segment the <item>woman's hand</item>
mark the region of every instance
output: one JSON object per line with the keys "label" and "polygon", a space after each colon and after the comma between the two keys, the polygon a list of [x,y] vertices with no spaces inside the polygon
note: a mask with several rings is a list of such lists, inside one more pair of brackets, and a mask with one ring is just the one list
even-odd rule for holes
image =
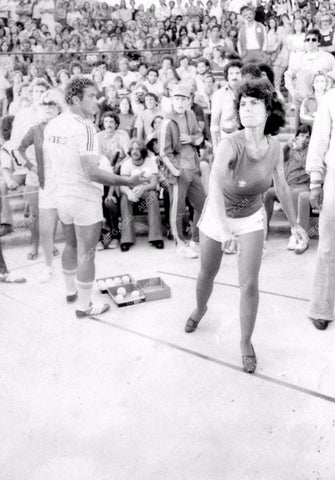
{"label": "woman's hand", "polygon": [[301,239],[302,240],[306,243],[308,243],[309,239],[308,235],[301,225],[298,224],[291,228],[291,232],[292,234],[295,238],[298,243]]}
{"label": "woman's hand", "polygon": [[311,189],[310,194],[310,202],[312,209],[318,209],[318,211],[321,207],[322,201],[322,187],[320,186],[321,187]]}
{"label": "woman's hand", "polygon": [[233,251],[237,249],[237,238],[227,229],[226,229],[222,232],[221,237],[221,241],[222,247],[221,245],[222,251],[225,251],[225,249],[228,249]]}

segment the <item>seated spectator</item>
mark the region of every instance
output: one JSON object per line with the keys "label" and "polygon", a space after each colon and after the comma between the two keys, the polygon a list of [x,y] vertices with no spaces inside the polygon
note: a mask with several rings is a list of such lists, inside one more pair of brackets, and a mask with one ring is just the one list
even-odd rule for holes
{"label": "seated spectator", "polygon": [[159,70],[159,79],[163,84],[165,83],[167,79],[166,76],[166,70],[174,66],[174,62],[173,57],[172,55],[163,55],[161,61],[161,67]]}
{"label": "seated spectator", "polygon": [[[286,180],[290,188],[293,202],[294,209],[300,224],[307,232],[309,228],[309,212],[306,216],[306,209],[300,210],[301,205],[306,204],[300,200],[300,195],[305,192],[309,192],[310,179],[305,169],[309,140],[310,140],[311,130],[308,125],[301,125],[297,131],[294,140],[286,144],[283,150],[284,156],[284,172]],[[274,187],[271,187],[266,193],[264,197],[264,205],[266,213],[268,232],[269,226],[273,211],[273,206],[274,202],[277,198]],[[293,234],[290,238],[287,248],[289,250],[293,250],[298,254],[303,253],[308,247],[308,243],[303,240],[297,242]]]}
{"label": "seated spectator", "polygon": [[182,81],[185,80],[187,81],[190,77],[195,78],[196,74],[196,68],[192,65],[190,64],[190,60],[188,56],[184,55],[183,55],[179,57],[179,65],[176,71]]}
{"label": "seated spectator", "polygon": [[76,61],[72,61],[69,66],[69,70],[70,78],[73,78],[74,76],[81,75],[83,72],[82,64],[78,61],[74,60]]}
{"label": "seated spectator", "polygon": [[131,104],[134,115],[137,116],[144,111],[145,107],[145,96],[148,92],[148,90],[146,86],[142,83],[137,83],[136,87],[134,90],[131,94]]}
{"label": "seated spectator", "polygon": [[131,72],[129,69],[129,62],[126,57],[121,57],[118,62],[118,70],[117,75],[121,77],[123,82],[124,86],[125,89],[129,90],[129,86],[132,81],[136,80],[136,76],[135,72]]}
{"label": "seated spectator", "polygon": [[147,78],[148,79],[143,82],[146,87],[149,90],[147,91],[156,95],[159,100],[162,95],[163,95],[164,88],[162,83],[159,79],[159,73],[157,69],[152,67],[148,69],[147,74]]}
{"label": "seated spectator", "polygon": [[328,89],[329,85],[328,77],[322,73],[317,73],[314,77],[312,86],[313,90],[313,94],[309,96],[303,100],[300,109],[300,123],[309,125],[313,126],[315,116],[321,99]]}
{"label": "seated spectator", "polygon": [[157,191],[157,184],[158,168],[155,159],[149,157],[147,150],[142,142],[136,140],[132,140],[129,149],[129,156],[121,166],[121,175],[126,175],[131,176],[135,170],[144,171],[149,178],[147,184],[132,188],[121,186],[121,223],[122,227],[121,232],[121,250],[125,252],[135,243],[135,235],[133,209],[133,204],[137,202],[139,211],[148,210],[148,222],[149,230],[148,241],[154,246],[159,249],[164,248],[163,236],[162,234],[161,221]]}
{"label": "seated spectator", "polygon": [[224,70],[229,61],[226,57],[226,52],[223,46],[218,46],[213,48],[212,58],[211,63],[211,73],[214,77],[216,81],[223,81],[224,79]]}
{"label": "seated spectator", "polygon": [[135,124],[136,132],[137,139],[144,142],[151,136],[153,132],[151,124],[153,119],[156,115],[160,114],[160,108],[157,96],[153,93],[148,92],[144,98],[144,103],[145,107],[144,111],[137,116]]}
{"label": "seated spectator", "polygon": [[116,153],[119,152],[118,157],[119,163],[126,157],[129,147],[130,138],[127,132],[123,130],[119,130],[120,120],[118,115],[113,112],[107,111],[102,116],[100,125],[104,129],[97,134],[97,140],[99,152],[106,157],[111,162],[113,161]]}
{"label": "seated spectator", "polygon": [[60,90],[60,91],[64,92],[67,84],[69,82],[70,78],[68,71],[66,69],[62,69],[58,71],[57,75],[58,87]]}
{"label": "seated spectator", "polygon": [[[105,98],[99,103],[99,107],[100,113],[97,118],[101,118],[104,114],[104,113],[109,111],[114,113],[117,114],[119,113],[119,107],[120,99],[119,99],[116,87],[113,84],[106,87],[105,92]],[[98,122],[98,119],[96,119],[96,122]]]}
{"label": "seated spectator", "polygon": [[119,128],[120,132],[122,130],[128,133],[129,137],[132,137],[134,133],[135,123],[135,116],[133,113],[130,100],[129,97],[125,96],[120,101],[119,107],[120,111],[118,115],[120,121]]}

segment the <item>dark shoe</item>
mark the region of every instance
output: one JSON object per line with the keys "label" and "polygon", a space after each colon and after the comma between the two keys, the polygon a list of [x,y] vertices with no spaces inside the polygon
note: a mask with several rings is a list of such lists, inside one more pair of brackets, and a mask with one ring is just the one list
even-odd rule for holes
{"label": "dark shoe", "polygon": [[319,319],[314,319],[313,317],[312,321],[313,325],[319,330],[323,330],[327,329],[329,322],[330,321]]}
{"label": "dark shoe", "polygon": [[66,298],[67,303],[73,303],[77,300],[78,296],[78,292],[73,293],[75,294],[67,295]]}
{"label": "dark shoe", "polygon": [[191,315],[188,319],[185,326],[185,332],[187,333],[191,333],[196,330],[197,327],[200,321],[205,314],[207,310],[207,305],[203,313],[198,320],[194,320]]}
{"label": "dark shoe", "polygon": [[243,368],[245,372],[251,374],[255,372],[257,363],[257,360],[255,352],[253,346],[251,345],[253,351],[253,355],[242,355],[242,360]]}
{"label": "dark shoe", "polygon": [[34,251],[30,252],[29,252],[27,256],[27,259],[32,260],[36,260],[38,257],[38,252]]}
{"label": "dark shoe", "polygon": [[4,236],[12,233],[13,231],[13,227],[11,225],[7,224],[2,224],[0,228],[0,236]]}
{"label": "dark shoe", "polygon": [[164,244],[163,240],[157,240],[155,241],[149,242],[158,249],[164,249]]}
{"label": "dark shoe", "polygon": [[132,243],[122,243],[120,246],[122,252],[124,252],[129,251],[129,250],[132,245]]}

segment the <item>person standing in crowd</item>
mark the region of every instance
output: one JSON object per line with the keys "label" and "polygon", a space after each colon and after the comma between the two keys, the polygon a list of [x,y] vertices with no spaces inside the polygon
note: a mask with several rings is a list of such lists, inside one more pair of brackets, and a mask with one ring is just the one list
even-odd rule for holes
{"label": "person standing in crowd", "polygon": [[320,31],[317,29],[312,29],[306,32],[305,37],[306,50],[296,57],[294,62],[290,60],[288,69],[285,73],[285,85],[293,99],[295,107],[295,116],[296,130],[300,124],[300,109],[303,99],[313,93],[312,86],[314,76],[319,72],[326,73],[331,71],[335,65],[335,59],[330,53],[326,52],[319,48],[320,42]]}
{"label": "person standing in crowd", "polygon": [[281,144],[274,136],[284,124],[284,106],[277,98],[275,90],[267,80],[262,79],[243,83],[236,96],[236,104],[240,121],[243,129],[223,139],[218,147],[212,168],[210,180],[209,195],[199,223],[201,234],[200,244],[201,256],[201,266],[196,288],[197,306],[188,319],[185,328],[186,333],[193,332],[206,312],[215,277],[219,270],[224,249],[238,242],[239,246],[238,264],[240,292],[240,314],[241,336],[240,344],[243,368],[248,373],[255,373],[257,361],[251,339],[255,324],[259,300],[258,279],[262,256],[264,235],[262,196],[270,186],[273,179],[279,197],[292,227],[292,232],[298,239],[307,237],[306,233],[297,222],[288,185],[285,180]]}
{"label": "person standing in crowd", "polygon": [[335,223],[334,219],[335,203],[335,167],[334,163],[335,145],[334,125],[335,119],[335,89],[331,89],[322,97],[314,122],[306,163],[306,170],[310,175],[310,200],[312,208],[321,209],[319,219],[319,239],[312,291],[308,314],[316,328],[320,330],[325,330],[334,318],[335,284],[335,251],[334,247]]}
{"label": "person standing in crowd", "polygon": [[220,89],[213,93],[212,99],[211,120],[210,127],[214,153],[222,137],[236,130],[238,126],[234,103],[236,92],[241,82],[241,74],[242,62],[238,60],[233,60],[225,66],[224,75],[226,82]]}
{"label": "person standing in crowd", "polygon": [[[167,169],[167,175],[170,186],[170,195],[171,203],[170,224],[177,247],[177,253],[181,256],[187,258],[198,258],[199,231],[197,225],[205,200],[205,193],[200,176],[200,169],[197,148],[203,141],[203,136],[199,125],[193,112],[189,110],[190,90],[188,86],[183,84],[177,84],[172,93],[172,115],[168,118],[164,119],[160,128],[159,140],[160,156]],[[183,219],[185,212],[185,204],[186,196],[194,209],[192,240],[188,245],[183,232]]]}
{"label": "person standing in crowd", "polygon": [[[65,103],[62,94],[56,90],[49,90],[40,97],[40,122],[36,125],[30,128],[21,142],[17,152],[25,160],[27,168],[37,172],[39,183],[38,203],[39,213],[39,232],[45,259],[45,269],[38,279],[42,283],[48,282],[52,278],[53,274],[52,264],[53,256],[59,255],[59,252],[55,246],[54,242],[58,220],[56,192],[56,183],[54,179],[51,162],[45,151],[44,144],[44,131],[47,123],[61,113],[65,107]],[[25,151],[33,145],[34,147],[36,162],[36,167],[30,163]]]}
{"label": "person standing in crowd", "polygon": [[[14,154],[20,146],[22,140],[31,127],[37,125],[40,121],[39,115],[40,109],[40,98],[46,91],[50,89],[50,85],[43,79],[37,78],[32,82],[30,87],[32,94],[32,106],[22,109],[15,115],[11,137],[11,143]],[[28,260],[34,260],[38,257],[39,237],[38,202],[38,197],[39,183],[37,173],[31,170],[26,174],[25,187],[26,199],[29,206],[31,219],[30,223],[30,227],[32,239],[32,249],[28,254]],[[29,161],[36,166],[36,159],[33,150],[26,153]],[[17,163],[21,164],[19,158]]]}
{"label": "person standing in crowd", "polygon": [[255,21],[255,14],[253,8],[249,6],[243,6],[240,11],[240,13],[244,21],[239,30],[238,39],[238,51],[244,63],[251,61],[264,61],[264,52],[266,45],[266,31],[264,25]]}
{"label": "person standing in crowd", "polygon": [[99,184],[106,185],[121,185],[134,186],[145,183],[143,176],[124,177],[116,175],[100,168],[94,127],[91,120],[97,110],[97,89],[93,81],[83,76],[73,77],[65,91],[65,100],[70,110],[63,113],[48,123],[44,133],[46,153],[51,160],[55,178],[57,183],[57,199],[58,213],[64,230],[65,246],[62,256],[62,264],[66,287],[66,300],[70,303],[78,300],[76,314],[78,318],[102,314],[110,308],[108,304],[97,305],[91,303],[91,295],[95,274],[95,249],[99,239],[103,219],[101,202],[102,188]]}

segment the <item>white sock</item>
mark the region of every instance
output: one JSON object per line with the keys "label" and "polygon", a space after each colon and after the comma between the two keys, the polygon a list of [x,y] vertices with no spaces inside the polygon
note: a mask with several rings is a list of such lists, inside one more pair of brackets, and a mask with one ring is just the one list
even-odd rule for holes
{"label": "white sock", "polygon": [[76,279],[76,269],[72,270],[67,270],[63,269],[64,281],[65,279],[66,293],[68,295],[73,295],[77,292]]}
{"label": "white sock", "polygon": [[89,309],[91,300],[91,294],[94,281],[88,282],[82,282],[77,279],[78,295],[78,310],[85,311]]}

